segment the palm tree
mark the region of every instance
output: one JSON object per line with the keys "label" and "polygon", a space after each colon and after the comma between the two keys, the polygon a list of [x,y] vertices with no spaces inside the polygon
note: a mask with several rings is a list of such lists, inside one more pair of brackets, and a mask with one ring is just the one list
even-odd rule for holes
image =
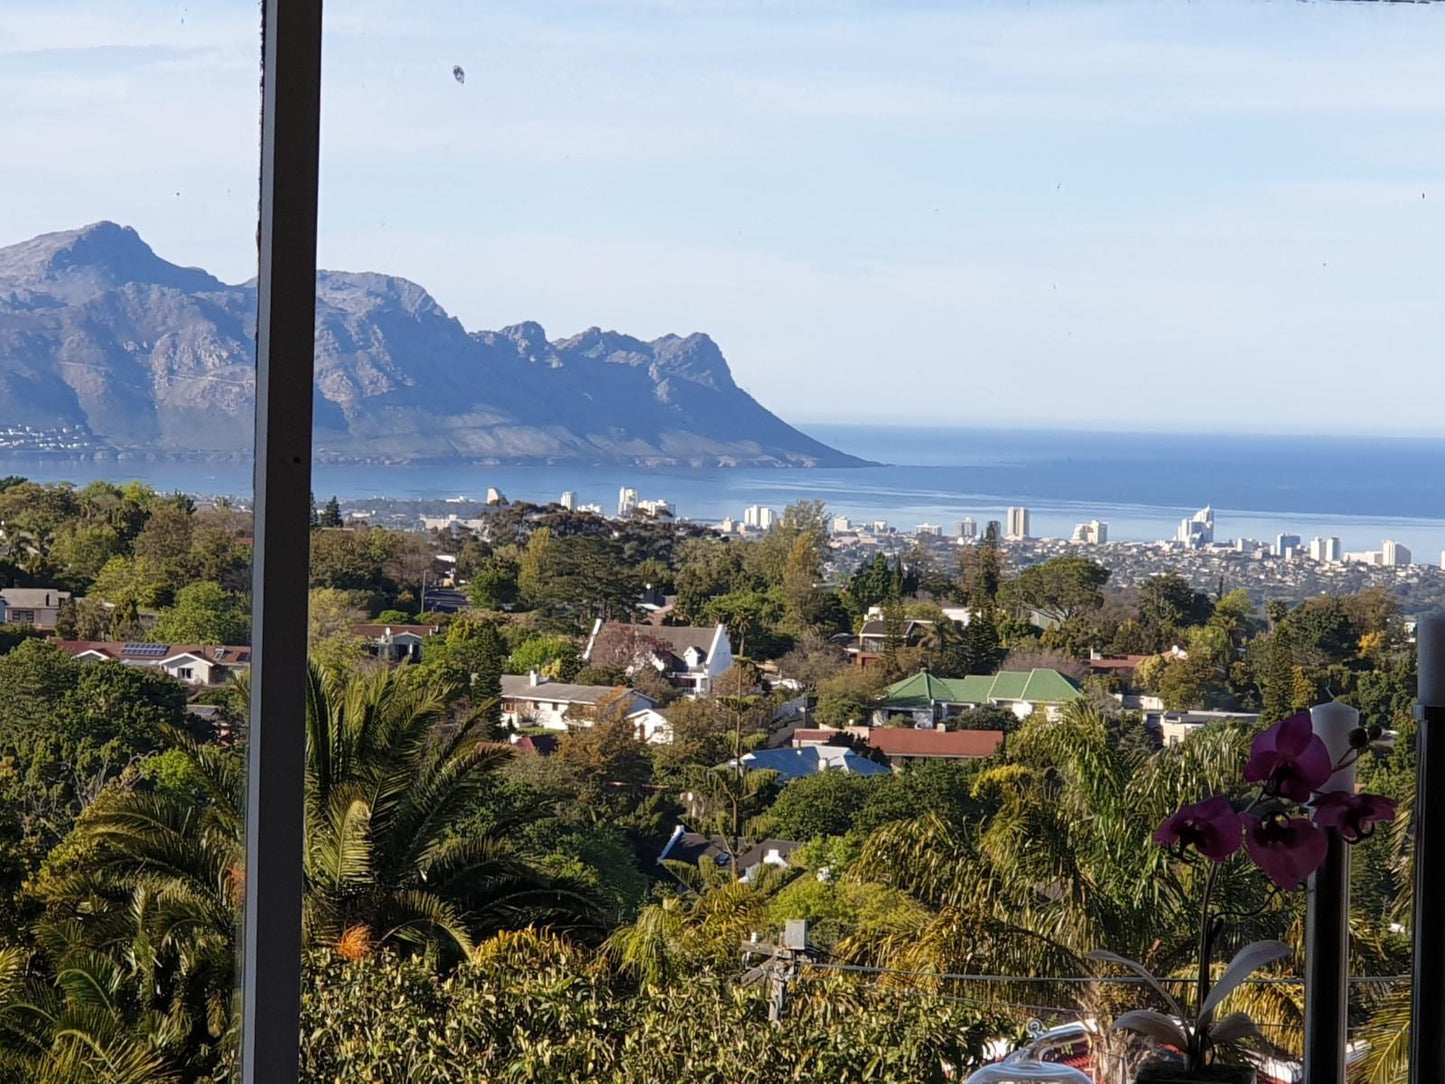
{"label": "palm tree", "polygon": [[[592,900],[569,883],[538,872],[508,838],[508,824],[477,833],[462,830],[476,800],[511,751],[478,738],[484,711],[453,724],[446,717],[447,687],[397,670],[325,675],[313,669],[308,688],[304,929],[308,945],[357,958],[386,945],[424,953],[440,967],[467,957],[480,937],[537,924],[565,930],[592,929],[596,912]],[[48,905],[40,942],[55,946],[83,946],[97,964],[108,960],[129,983],[129,1002],[153,1019],[185,1080],[203,1076],[223,1057],[234,1020],[235,957],[244,877],[242,795],[245,769],[239,753],[173,733],[189,789],[146,790],[117,787],[92,804],[36,884],[36,895]],[[59,975],[72,948],[58,947],[42,954]]]}
{"label": "palm tree", "polygon": [[0,1076],[7,1080],[24,1080],[52,1084],[145,1084],[180,1080],[172,1068],[171,1049],[178,1037],[163,1016],[137,1009],[130,995],[134,979],[123,964],[78,944],[61,946],[53,979],[27,973],[26,952],[15,948],[0,950]]}
{"label": "palm tree", "polygon": [[408,680],[404,670],[378,670],[344,675],[312,669],[308,686],[306,901],[304,925],[309,943],[355,953],[392,942],[425,949],[447,963],[468,955],[479,937],[532,924],[571,929],[596,928],[595,903],[571,884],[535,871],[507,838],[508,826],[496,826],[484,834],[462,834],[460,827],[511,752],[509,748],[483,739],[485,711],[475,711],[457,723],[445,718],[450,690],[442,680]]}
{"label": "palm tree", "polygon": [[[1204,879],[1196,867],[1181,866],[1151,842],[1152,833],[1174,808],[1203,794],[1237,788],[1249,736],[1227,728],[1199,735],[1178,749],[1148,757],[1111,743],[1106,718],[1095,706],[1079,702],[1058,721],[1031,720],[1010,745],[1011,762],[986,771],[975,785],[975,796],[990,800],[996,811],[981,824],[948,822],[936,816],[888,826],[872,836],[848,875],[901,888],[927,906],[932,915],[918,927],[870,944],[842,943],[840,955],[912,971],[1039,976],[1089,974],[1083,955],[1100,947],[1138,961],[1158,975],[1186,977],[1196,973],[1199,901]],[[1285,933],[1299,909],[1271,895],[1249,872],[1227,865],[1222,869],[1218,896],[1238,904],[1222,953],[1249,941]],[[1035,985],[1016,988],[990,984],[984,996],[1077,1007],[1090,1015],[1107,1016],[1137,1006],[1138,990],[1105,986]],[[1270,1012],[1256,1018],[1296,1022],[1284,1000],[1274,995]],[[1107,1038],[1096,1052],[1120,1066],[1128,1055]]]}
{"label": "palm tree", "polygon": [[223,1053],[234,1018],[235,962],[244,870],[240,797],[245,767],[236,752],[196,743],[181,732],[170,735],[183,757],[192,794],[114,790],[106,792],[82,816],[66,847],[70,853],[43,873],[34,891],[48,906],[39,932],[41,945],[63,978],[62,960],[82,946],[98,961],[123,962],[131,971],[134,1001],[162,1019],[179,1052],[182,1069],[207,1073]]}

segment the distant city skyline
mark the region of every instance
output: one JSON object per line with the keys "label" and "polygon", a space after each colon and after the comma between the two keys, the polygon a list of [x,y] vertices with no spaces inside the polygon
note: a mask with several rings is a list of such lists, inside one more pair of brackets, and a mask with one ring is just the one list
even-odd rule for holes
{"label": "distant city skyline", "polygon": [[[395,273],[420,283],[471,330],[536,318],[557,338],[595,324],[646,337],[703,330],[718,341],[742,385],[786,420],[1067,425],[1073,428],[1440,434],[1436,405],[1445,391],[1438,254],[1445,246],[1445,92],[1437,73],[1445,22],[1440,5],[1083,2],[919,4],[503,0],[480,7],[447,0],[404,9],[367,2],[328,10],[320,249],[324,266]],[[258,14],[252,0],[203,7],[145,0],[121,12],[84,0],[61,22],[49,6],[21,0],[0,28],[0,134],[14,167],[0,180],[0,245],[107,217],[136,227],[163,257],[239,281],[254,274]]]}

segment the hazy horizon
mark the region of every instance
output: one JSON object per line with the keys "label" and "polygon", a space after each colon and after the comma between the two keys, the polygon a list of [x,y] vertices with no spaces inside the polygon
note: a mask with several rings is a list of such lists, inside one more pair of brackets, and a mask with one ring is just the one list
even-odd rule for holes
{"label": "hazy horizon", "polygon": [[[742,387],[796,425],[940,423],[1123,432],[1433,435],[1445,386],[1438,254],[1445,246],[1444,92],[1436,75],[1444,32],[1439,5],[1047,2],[1027,6],[900,4],[577,0],[473,6],[446,0],[401,10],[375,2],[327,12],[320,247],[323,266],[395,274],[418,282],[471,330],[536,319],[554,339],[596,325],[645,338],[702,330],[718,341]],[[0,132],[22,169],[0,178],[0,244],[105,218],[134,226],[162,257],[240,282],[254,275],[258,37],[254,4],[231,0],[210,10],[148,0],[123,17],[90,0],[62,24],[49,7],[22,3],[0,28],[0,86],[9,92]]]}

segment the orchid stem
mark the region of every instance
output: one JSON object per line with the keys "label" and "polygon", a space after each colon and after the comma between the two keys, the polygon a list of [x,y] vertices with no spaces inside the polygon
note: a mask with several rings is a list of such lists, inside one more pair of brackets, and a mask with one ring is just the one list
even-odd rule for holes
{"label": "orchid stem", "polygon": [[[1201,911],[1202,915],[1199,948],[1198,994],[1196,1004],[1196,1027],[1191,1035],[1191,1047],[1195,1047],[1199,1041],[1198,1026],[1204,1004],[1209,994],[1212,975],[1211,960],[1214,937],[1213,922],[1210,912],[1212,897],[1221,864],[1217,863],[1211,865],[1205,884]],[[1202,1046],[1186,1052],[1191,1069],[1202,1068],[1204,1052]]]}

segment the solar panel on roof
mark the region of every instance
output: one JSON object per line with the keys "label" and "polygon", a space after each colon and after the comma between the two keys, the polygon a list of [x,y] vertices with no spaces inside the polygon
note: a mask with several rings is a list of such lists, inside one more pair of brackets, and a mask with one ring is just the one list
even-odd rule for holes
{"label": "solar panel on roof", "polygon": [[122,649],[122,654],[134,657],[147,658],[163,658],[169,651],[171,645],[158,643],[125,643]]}

